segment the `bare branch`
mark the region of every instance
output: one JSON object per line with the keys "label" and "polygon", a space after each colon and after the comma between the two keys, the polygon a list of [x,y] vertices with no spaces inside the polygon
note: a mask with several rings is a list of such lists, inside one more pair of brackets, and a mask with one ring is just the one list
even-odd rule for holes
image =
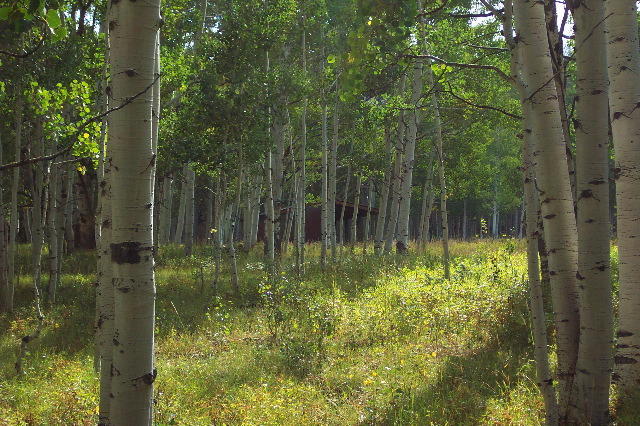
{"label": "bare branch", "polygon": [[503,114],[509,117],[520,120],[522,119],[522,116],[515,114],[509,112],[503,109],[496,107],[488,105],[478,104],[462,97],[456,94],[452,90],[449,86],[449,90],[445,90],[441,89],[441,92],[450,94],[454,98],[466,104],[474,107],[480,109],[486,109],[495,111]]}
{"label": "bare branch", "polygon": [[490,70],[496,72],[498,76],[510,84],[513,84],[513,79],[497,67],[489,65],[477,64],[471,64],[455,62],[446,61],[442,59],[432,55],[403,55],[406,57],[421,59],[427,58],[448,66],[463,68],[475,69]]}

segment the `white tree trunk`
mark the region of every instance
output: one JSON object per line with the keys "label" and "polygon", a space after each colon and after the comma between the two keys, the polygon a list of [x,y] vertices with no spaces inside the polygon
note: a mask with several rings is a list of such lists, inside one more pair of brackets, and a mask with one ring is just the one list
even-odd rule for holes
{"label": "white tree trunk", "polygon": [[619,261],[620,293],[619,323],[617,353],[615,357],[615,366],[624,393],[628,394],[640,387],[640,293],[640,262],[637,257],[640,252],[640,223],[638,219],[640,212],[640,189],[637,180],[640,157],[638,145],[640,138],[640,80],[638,76],[640,72],[640,55],[638,49],[637,3],[633,0],[606,0],[606,30],[608,66],[608,74],[610,83],[609,102],[616,162],[614,173],[616,185]]}
{"label": "white tree trunk", "polygon": [[[402,110],[399,115],[395,156],[394,171],[392,177],[390,211],[385,234],[384,254],[391,253],[393,241],[395,235],[398,219],[400,200],[400,194],[402,183],[401,171],[404,146],[404,136],[405,130],[404,115]],[[402,86],[404,89],[404,76]]]}
{"label": "white tree trunk", "polygon": [[160,209],[159,220],[159,244],[167,244],[170,240],[170,236],[172,212],[172,199],[173,201],[172,193],[173,179],[169,176],[165,176],[163,180],[162,193],[163,199],[161,205],[157,207]]}
{"label": "white tree trunk", "polygon": [[195,208],[195,171],[189,166],[187,170],[186,195],[186,202],[184,226],[185,255],[188,256],[192,255],[194,240],[194,230]]}
{"label": "white tree trunk", "polygon": [[349,165],[346,172],[346,179],[342,204],[339,221],[338,222],[338,241],[341,246],[345,245],[344,244],[344,226],[345,222],[344,221],[346,205],[348,199],[349,189],[351,177],[351,166]]}
{"label": "white tree trunk", "polygon": [[188,198],[189,175],[190,171],[189,166],[185,165],[183,168],[181,188],[179,203],[179,207],[177,220],[175,229],[174,234],[173,243],[179,244],[183,242],[184,233],[185,227]]}
{"label": "white tree trunk", "polygon": [[[11,289],[11,282],[8,275],[8,246],[9,240],[8,229],[4,214],[5,207],[4,204],[4,189],[0,186],[0,312],[11,312],[13,308],[10,289]],[[3,164],[3,149],[1,141],[0,144],[0,164]]]}
{"label": "white tree trunk", "polygon": [[329,197],[328,192],[329,188],[328,177],[328,141],[327,118],[327,107],[325,102],[322,107],[322,144],[321,197],[321,227],[320,231],[321,237],[321,265],[324,270],[327,262],[327,253],[330,237],[328,234],[330,232],[328,219],[330,210],[328,205],[329,201]]}
{"label": "white tree trunk", "polygon": [[336,259],[337,240],[336,225],[336,208],[337,186],[337,150],[339,135],[339,98],[336,94],[336,99],[334,107],[333,122],[333,135],[330,149],[328,153],[328,194],[327,198],[328,208],[327,214],[328,218],[328,235],[332,261]]}
{"label": "white tree trunk", "polygon": [[371,216],[374,200],[374,196],[375,194],[373,181],[370,178],[368,181],[367,209],[367,213],[365,221],[363,240],[363,252],[366,253],[368,244],[371,236]]}
{"label": "white tree trunk", "polygon": [[384,233],[386,222],[388,206],[389,202],[388,201],[391,183],[394,167],[391,162],[392,150],[393,147],[389,129],[387,127],[385,130],[385,160],[384,164],[386,167],[384,179],[382,187],[382,192],[380,201],[378,205],[378,217],[376,223],[376,227],[374,241],[374,252],[378,255],[382,254],[382,252],[384,241]]}
{"label": "white tree trunk", "polygon": [[608,88],[605,37],[604,28],[601,24],[604,18],[604,2],[595,0],[583,0],[573,12],[575,25],[577,78],[576,115],[575,125],[576,141],[577,202],[578,256],[578,278],[580,286],[580,340],[576,374],[578,392],[576,406],[584,422],[595,425],[606,425],[609,420],[609,402],[610,370],[612,366],[613,320],[610,269],[610,249],[609,192],[608,175],[609,165],[608,144],[609,140],[608,105],[607,92]]}
{"label": "white tree trunk", "polygon": [[401,182],[400,193],[398,225],[398,235],[397,252],[404,254],[408,253],[409,241],[409,234],[411,202],[411,191],[413,180],[413,173],[415,158],[415,150],[418,127],[421,120],[421,113],[419,108],[419,104],[422,97],[423,85],[423,61],[415,58],[414,62],[412,92],[411,99],[412,110],[408,115],[407,119],[408,123],[405,148],[401,169],[402,177]]}
{"label": "white tree trunk", "polygon": [[575,370],[578,348],[579,325],[576,276],[577,270],[577,232],[571,184],[567,168],[566,149],[546,32],[544,5],[523,0],[517,0],[514,7],[518,25],[519,42],[522,51],[523,76],[526,86],[525,103],[531,105],[531,130],[535,146],[533,154],[537,161],[535,168],[537,187],[540,193],[545,242],[548,255],[558,348],[559,414],[561,421],[571,421],[567,417]]}
{"label": "white tree trunk", "polygon": [[112,236],[111,253],[114,293],[114,323],[112,379],[111,422],[115,425],[152,425],[153,385],[156,375],[154,364],[155,287],[152,230],[153,176],[155,165],[152,122],[153,94],[150,86],[154,85],[156,40],[161,20],[158,0],[148,0],[144,2],[123,1],[111,4],[109,40],[110,44],[110,68],[112,101],[117,104],[142,92],[135,100],[109,116],[109,148],[112,161]]}
{"label": "white tree trunk", "polygon": [[[550,370],[543,295],[543,291],[540,279],[540,271],[538,259],[538,242],[539,202],[534,182],[535,178],[533,159],[531,153],[533,147],[531,133],[524,131],[524,161],[525,175],[524,184],[526,215],[528,273],[529,285],[529,300],[532,330],[534,342],[534,353],[537,375],[537,384],[544,399],[546,426],[558,425],[558,409],[556,395]],[[525,124],[525,129],[531,127]]]}
{"label": "white tree trunk", "polygon": [[[7,297],[7,309],[11,312],[13,309],[14,288],[16,284],[15,271],[16,239],[19,225],[18,202],[18,190],[20,183],[20,168],[16,167],[12,172],[11,194],[10,227],[9,231],[8,274],[9,287]],[[16,86],[15,126],[15,142],[14,161],[20,161],[21,157],[20,153],[22,145],[22,113],[23,107],[22,86],[19,82]]]}
{"label": "white tree trunk", "polygon": [[356,179],[356,185],[354,199],[354,204],[352,216],[351,221],[351,227],[350,242],[353,247],[357,242],[357,225],[359,214],[359,210],[362,181],[362,178],[359,174]]}

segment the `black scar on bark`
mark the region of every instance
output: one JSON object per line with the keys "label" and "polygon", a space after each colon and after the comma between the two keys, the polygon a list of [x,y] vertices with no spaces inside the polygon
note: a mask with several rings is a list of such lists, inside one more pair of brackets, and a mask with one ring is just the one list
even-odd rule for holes
{"label": "black scar on bark", "polygon": [[113,243],[110,245],[111,249],[111,260],[119,264],[135,264],[140,263],[141,259],[140,254],[141,249],[142,251],[141,243],[137,242],[124,242],[120,243]]}
{"label": "black scar on bark", "polygon": [[545,215],[544,218],[547,219],[551,219],[557,216],[555,215],[557,214],[547,214],[549,215]]}
{"label": "black scar on bark", "polygon": [[619,330],[616,334],[617,337],[628,337],[633,336],[634,333],[629,331],[623,330]]}

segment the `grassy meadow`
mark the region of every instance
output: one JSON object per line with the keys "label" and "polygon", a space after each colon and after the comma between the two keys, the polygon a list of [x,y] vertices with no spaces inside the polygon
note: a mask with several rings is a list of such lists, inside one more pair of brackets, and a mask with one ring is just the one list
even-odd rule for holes
{"label": "grassy meadow", "polygon": [[[226,259],[218,285],[212,286],[212,248],[199,246],[194,256],[185,257],[178,246],[162,247],[157,258],[157,365],[155,425],[359,425],[476,425],[540,425],[543,405],[536,386],[527,304],[526,259],[523,242],[512,240],[452,243],[453,264],[451,281],[443,280],[439,245],[434,243],[408,256],[377,257],[361,248],[344,248],[338,260],[322,272],[318,263],[319,246],[308,246],[306,275],[297,279],[290,255],[284,254],[277,283],[268,283],[261,259],[261,246],[238,257],[242,298],[233,297]],[[0,317],[0,425],[86,425],[96,423],[98,381],[93,369],[94,252],[78,252],[65,257],[57,305],[46,309],[46,326],[41,337],[32,343],[24,363],[25,375],[17,377],[13,365],[21,336],[30,332],[35,324],[27,246],[20,247],[20,285],[16,293],[17,309],[14,315]],[[617,411],[618,424],[640,424],[637,408]]]}

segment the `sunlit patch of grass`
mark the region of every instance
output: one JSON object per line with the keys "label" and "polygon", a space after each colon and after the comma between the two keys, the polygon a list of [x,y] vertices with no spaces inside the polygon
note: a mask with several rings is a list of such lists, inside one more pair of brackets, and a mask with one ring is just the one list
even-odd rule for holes
{"label": "sunlit patch of grass", "polygon": [[[223,258],[218,286],[211,285],[214,267],[211,245],[195,247],[194,255],[185,258],[182,245],[162,246],[157,258],[157,366],[155,423],[159,425],[244,424],[254,425],[345,424],[452,424],[540,424],[543,404],[536,388],[527,313],[524,244],[515,240],[483,240],[471,242],[451,241],[452,275],[449,281],[443,279],[441,243],[433,242],[419,249],[412,244],[410,255],[373,256],[373,246],[342,247],[338,258],[321,269],[318,245],[307,245],[306,274],[296,277],[292,246],[279,264],[279,280],[267,281],[260,246],[246,253],[238,249],[238,264],[242,295],[239,299],[231,290],[229,263]],[[81,251],[65,257],[63,278],[56,306],[47,309],[42,337],[31,344],[25,362],[26,375],[17,378],[13,369],[19,338],[35,326],[31,277],[25,274],[29,264],[28,246],[19,250],[22,267],[15,315],[0,317],[0,424],[94,424],[98,382],[93,371],[92,344],[95,254]],[[632,423],[638,411],[621,404],[616,414]]]}

